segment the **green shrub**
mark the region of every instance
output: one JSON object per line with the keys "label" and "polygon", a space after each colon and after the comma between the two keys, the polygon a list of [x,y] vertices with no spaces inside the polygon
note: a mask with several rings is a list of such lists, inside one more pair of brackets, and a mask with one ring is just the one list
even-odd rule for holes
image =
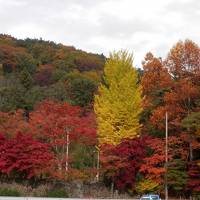
{"label": "green shrub", "polygon": [[17,190],[13,189],[0,188],[0,196],[16,196],[14,197],[20,196],[20,194]]}
{"label": "green shrub", "polygon": [[49,191],[48,191],[46,195],[48,197],[59,197],[57,198],[61,197],[60,198],[66,197],[67,198],[68,197],[68,193],[63,189],[54,189]]}

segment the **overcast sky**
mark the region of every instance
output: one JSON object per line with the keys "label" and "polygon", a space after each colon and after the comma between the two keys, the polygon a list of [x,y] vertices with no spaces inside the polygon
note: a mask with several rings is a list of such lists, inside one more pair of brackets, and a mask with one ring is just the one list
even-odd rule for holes
{"label": "overcast sky", "polygon": [[58,43],[62,43],[66,45],[72,45],[80,49],[96,53],[103,53],[107,56],[109,51],[122,49],[126,49],[134,53],[135,63],[137,67],[141,67],[141,62],[147,52],[151,51],[157,55],[164,57],[170,48],[179,40],[191,39],[200,44],[200,0],[0,0],[0,32],[8,34],[18,38],[42,38],[46,40],[52,40]]}

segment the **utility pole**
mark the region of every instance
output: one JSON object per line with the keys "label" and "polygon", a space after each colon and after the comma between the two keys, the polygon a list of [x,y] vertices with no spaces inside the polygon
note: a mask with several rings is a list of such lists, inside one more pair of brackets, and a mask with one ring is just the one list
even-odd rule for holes
{"label": "utility pole", "polygon": [[64,130],[66,134],[67,138],[66,136],[66,160],[65,167],[66,171],[68,171],[69,165],[68,161],[69,159],[69,142],[70,144],[69,139],[69,133],[70,129],[66,127],[65,126]]}
{"label": "utility pole", "polygon": [[66,171],[68,171],[68,167],[69,153],[69,134],[67,131],[67,140],[66,153]]}
{"label": "utility pole", "polygon": [[97,169],[96,180],[98,183],[99,179],[99,175],[100,161],[100,148],[97,146],[95,146],[97,150]]}
{"label": "utility pole", "polygon": [[98,152],[97,159],[97,183],[99,180],[99,171],[100,165],[99,167],[100,157],[100,153],[98,149],[98,151],[97,154]]}
{"label": "utility pole", "polygon": [[165,200],[168,200],[168,181],[167,177],[168,163],[168,114],[166,111],[165,121],[166,119],[165,124],[166,124],[165,137]]}

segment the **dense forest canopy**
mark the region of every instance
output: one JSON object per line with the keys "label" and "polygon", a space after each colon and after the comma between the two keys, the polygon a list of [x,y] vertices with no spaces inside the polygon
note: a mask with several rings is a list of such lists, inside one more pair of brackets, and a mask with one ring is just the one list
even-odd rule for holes
{"label": "dense forest canopy", "polygon": [[1,73],[0,80],[1,86],[0,91],[1,95],[0,110],[5,111],[11,111],[20,108],[28,110],[32,110],[35,103],[47,99],[51,99],[70,102],[74,105],[87,106],[93,101],[93,94],[97,87],[98,83],[101,79],[102,70],[105,62],[105,58],[103,54],[101,55],[94,54],[75,49],[73,46],[66,46],[52,42],[39,39],[31,39],[19,40],[7,35],[0,35],[0,67]]}
{"label": "dense forest canopy", "polygon": [[[149,51],[142,62],[143,69],[134,69],[132,55],[122,51],[113,52],[108,59],[103,55],[88,53],[71,46],[67,46],[40,39],[31,39],[19,40],[8,35],[0,34],[0,176],[2,181],[10,181],[34,183],[77,180],[88,181],[100,181],[107,186],[132,195],[150,192],[164,194],[164,187],[166,175],[168,180],[169,195],[178,197],[182,196],[187,197],[191,195],[200,196],[200,49],[192,40],[178,41],[169,51],[166,58],[158,58]],[[169,161],[166,168],[165,157],[165,116],[168,112],[169,135],[168,142],[168,149]]]}

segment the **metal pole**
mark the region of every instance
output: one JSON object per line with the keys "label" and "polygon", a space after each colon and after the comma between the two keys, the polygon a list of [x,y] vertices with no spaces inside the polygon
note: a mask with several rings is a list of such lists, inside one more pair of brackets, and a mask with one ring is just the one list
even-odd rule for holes
{"label": "metal pole", "polygon": [[100,156],[99,149],[97,149],[97,174],[96,176],[97,180],[98,183],[99,179],[99,161],[100,163],[99,159],[100,161]]}
{"label": "metal pole", "polygon": [[69,134],[67,131],[67,140],[66,153],[66,171],[68,171],[68,165],[69,151]]}
{"label": "metal pole", "polygon": [[168,200],[168,183],[167,176],[167,172],[168,168],[167,170],[168,162],[168,114],[166,111],[166,119],[165,117],[166,121],[166,128],[165,143],[165,200]]}

